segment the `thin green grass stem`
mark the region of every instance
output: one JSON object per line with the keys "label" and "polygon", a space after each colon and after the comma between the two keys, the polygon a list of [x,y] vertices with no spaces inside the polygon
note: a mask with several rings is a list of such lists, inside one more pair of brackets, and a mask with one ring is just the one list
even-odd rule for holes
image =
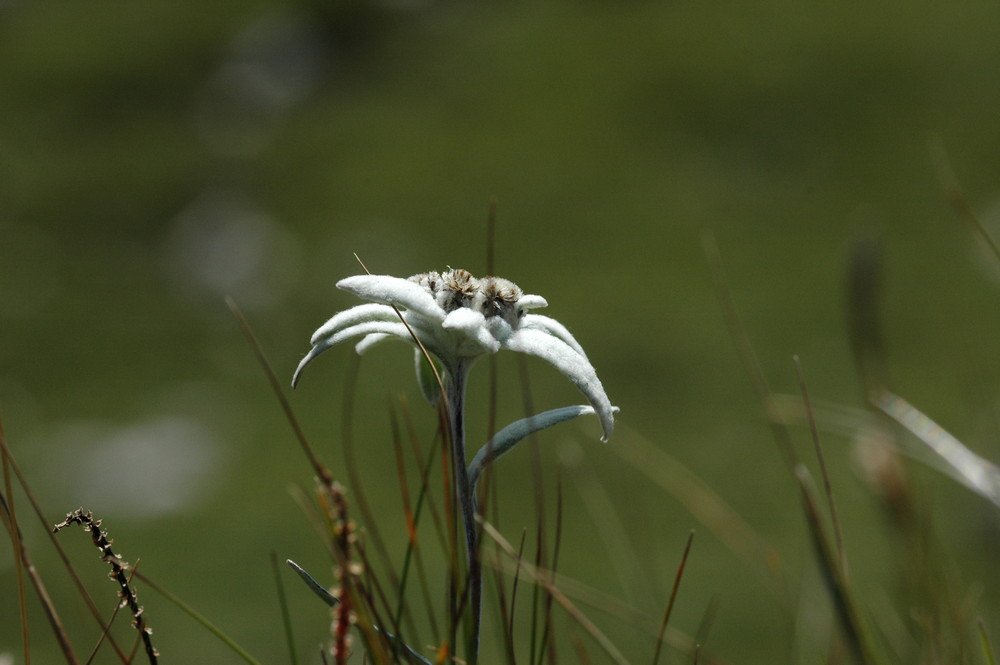
{"label": "thin green grass stem", "polygon": [[793,473],[799,486],[803,507],[822,575],[831,597],[848,645],[858,665],[880,665],[880,661],[872,649],[850,586],[839,563],[834,547],[825,531],[816,498],[816,490],[810,474],[804,465],[798,464]]}
{"label": "thin green grass stem", "polygon": [[666,631],[678,592],[680,583],[688,558],[691,548],[694,536],[693,529],[689,534],[674,581],[664,614],[657,636],[655,649],[652,664],[658,665]]}
{"label": "thin green grass stem", "polygon": [[[4,482],[4,494],[0,495],[0,513],[10,536],[15,564],[15,574],[17,586],[19,614],[21,619],[22,646],[25,665],[31,665],[30,633],[28,620],[24,574],[24,562],[21,555],[22,551],[21,535],[14,504],[13,486],[7,452],[7,446],[3,431],[3,423],[0,419],[0,436],[3,478]],[[5,495],[10,500],[4,500]]]}
{"label": "thin green grass stem", "polygon": [[[434,459],[434,455],[428,455],[423,467],[421,487],[414,505],[412,522],[413,520],[414,537],[409,541],[405,552],[398,583],[397,602],[394,618],[396,625],[400,622],[405,606],[404,597],[412,560],[416,556],[415,551],[417,546],[415,533],[419,524],[425,500],[428,495],[428,485],[427,481]],[[435,635],[436,640],[441,636]]]}
{"label": "thin green grass stem", "polygon": [[841,573],[846,581],[849,575],[846,553],[838,511],[818,429],[801,362],[796,354],[792,359],[795,365],[800,386],[805,414],[808,422],[820,470],[830,515],[830,520],[834,536],[834,542]]}
{"label": "thin green grass stem", "polygon": [[956,175],[951,165],[947,150],[943,141],[940,137],[936,137],[930,144],[931,156],[935,163],[941,183],[950,202],[960,216],[964,217],[970,225],[973,232],[998,261],[1000,261],[1000,245],[991,235],[966,198]]}
{"label": "thin green grass stem", "polygon": [[366,527],[367,536],[373,544],[391,584],[399,584],[392,564],[392,560],[378,526],[378,522],[371,508],[357,464],[354,430],[355,399],[360,371],[361,357],[355,354],[351,359],[344,383],[342,410],[343,415],[341,431],[343,456],[350,487],[354,497],[354,503],[360,511]]}
{"label": "thin green grass stem", "polygon": [[157,592],[198,623],[237,654],[243,661],[252,665],[263,665],[232,639],[205,617],[184,602],[178,597],[136,570],[134,575]]}
{"label": "thin green grass stem", "polygon": [[[549,662],[556,662],[555,646],[552,640],[552,617],[553,597],[551,593],[544,598],[543,627],[539,648],[538,662],[543,662],[543,655],[549,653]],[[561,475],[557,471],[556,494],[556,522],[552,558],[549,567],[548,574],[554,582],[556,576],[561,545],[561,535],[563,512],[562,489]]]}
{"label": "thin green grass stem", "polygon": [[[41,604],[47,619],[59,644],[66,662],[72,665],[78,665],[78,660],[67,632],[51,598],[37,569],[32,562],[15,516],[9,512],[10,508],[5,500],[0,503],[0,511],[6,528],[13,531],[17,530],[16,536],[13,532],[9,535],[19,543],[19,550],[17,554]],[[104,624],[101,615],[93,600],[87,592],[79,576],[58,540],[53,533],[43,511],[20,468],[13,456],[3,431],[2,422],[0,420],[0,452],[5,462],[14,473],[37,518],[45,531],[93,617],[103,630]],[[125,655],[113,639],[112,644],[121,658]]]}
{"label": "thin green grass stem", "polygon": [[978,625],[978,632],[981,645],[987,665],[997,665],[997,660],[987,633],[984,621],[980,618],[977,623]]}
{"label": "thin green grass stem", "polygon": [[602,649],[612,662],[618,665],[629,665],[629,662],[621,652],[582,611],[580,611],[560,589],[556,587],[554,578],[550,571],[544,571],[529,563],[522,560],[512,546],[493,525],[483,521],[483,530],[492,540],[498,544],[503,552],[513,560],[520,562],[519,568],[535,586],[543,588],[583,630],[587,632]]}

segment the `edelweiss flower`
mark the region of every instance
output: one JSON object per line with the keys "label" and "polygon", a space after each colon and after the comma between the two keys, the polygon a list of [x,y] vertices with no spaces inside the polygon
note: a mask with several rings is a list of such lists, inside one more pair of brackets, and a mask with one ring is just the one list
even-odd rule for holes
{"label": "edelweiss flower", "polygon": [[[305,366],[325,350],[347,339],[361,337],[355,348],[359,355],[385,339],[395,338],[414,343],[414,335],[440,363],[451,378],[463,381],[465,372],[477,358],[506,349],[539,357],[553,365],[582,391],[601,420],[604,441],[612,434],[614,422],[613,408],[595,371],[582,348],[564,326],[550,317],[528,312],[548,305],[545,299],[536,295],[526,295],[514,282],[498,277],[475,278],[467,271],[458,269],[441,274],[433,272],[416,275],[407,279],[380,275],[358,275],[338,281],[337,287],[374,302],[356,306],[335,315],[316,331],[311,339],[313,347],[298,365],[292,384],[296,385]],[[418,374],[427,393],[427,382],[420,370],[424,364],[419,348],[415,351]]]}

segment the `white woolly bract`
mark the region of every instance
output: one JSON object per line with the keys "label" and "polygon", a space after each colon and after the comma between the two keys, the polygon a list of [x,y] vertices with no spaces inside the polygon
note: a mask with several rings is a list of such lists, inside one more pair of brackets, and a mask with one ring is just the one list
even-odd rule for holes
{"label": "white woolly bract", "polygon": [[475,278],[465,270],[451,270],[444,273],[429,272],[404,278],[381,275],[359,275],[340,280],[336,286],[374,303],[362,304],[334,315],[315,332],[311,340],[313,347],[300,363],[293,377],[294,387],[306,365],[323,352],[347,339],[362,337],[354,348],[359,354],[388,339],[399,339],[417,346],[414,337],[440,362],[446,374],[454,375],[473,358],[505,349],[536,356],[550,363],[581,390],[600,419],[603,431],[602,440],[608,440],[614,428],[614,410],[594,369],[581,346],[563,325],[550,317],[525,312],[548,305],[542,296],[526,295],[511,281],[496,277]]}

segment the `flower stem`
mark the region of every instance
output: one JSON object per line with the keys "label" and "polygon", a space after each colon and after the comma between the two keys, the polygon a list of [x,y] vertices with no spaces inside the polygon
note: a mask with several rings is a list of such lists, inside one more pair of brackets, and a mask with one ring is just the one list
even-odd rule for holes
{"label": "flower stem", "polygon": [[478,533],[476,521],[476,500],[470,484],[466,462],[464,418],[465,400],[465,388],[469,365],[464,361],[459,361],[450,373],[447,390],[451,434],[453,474],[454,472],[456,498],[462,517],[466,543],[468,570],[468,580],[467,593],[473,624],[468,646],[467,661],[471,665],[475,665],[478,659],[480,636],[482,589],[482,573],[478,549]]}

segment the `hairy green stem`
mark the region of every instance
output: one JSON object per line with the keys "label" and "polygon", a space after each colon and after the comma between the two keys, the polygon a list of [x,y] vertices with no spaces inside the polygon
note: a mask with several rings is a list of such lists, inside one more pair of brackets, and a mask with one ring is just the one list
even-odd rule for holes
{"label": "hairy green stem", "polygon": [[467,551],[468,577],[467,595],[473,623],[473,628],[468,647],[467,662],[473,665],[477,664],[480,638],[482,587],[482,569],[479,559],[476,514],[477,507],[466,464],[464,416],[465,404],[465,388],[469,365],[464,361],[459,361],[452,370],[446,390],[450,415],[453,472],[455,480],[456,497],[462,516]]}

